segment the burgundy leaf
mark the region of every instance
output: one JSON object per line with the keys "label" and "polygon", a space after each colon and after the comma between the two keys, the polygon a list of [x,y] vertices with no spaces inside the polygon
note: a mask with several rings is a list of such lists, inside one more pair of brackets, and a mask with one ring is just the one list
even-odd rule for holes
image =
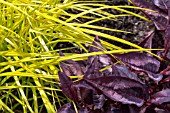
{"label": "burgundy leaf", "polygon": [[59,109],[58,109],[57,113],[76,113],[74,109],[74,107],[72,103],[68,103],[64,105]]}
{"label": "burgundy leaf", "polygon": [[169,21],[168,16],[168,14],[160,9],[154,5],[155,4],[151,2],[147,2],[146,0],[132,0],[133,4],[142,8],[149,8],[154,11],[151,11],[153,12],[146,10],[142,10],[142,12],[152,20],[155,25],[158,31],[159,30],[165,30],[167,26]]}
{"label": "burgundy leaf", "polygon": [[151,97],[152,99],[151,98],[151,103],[158,105],[163,103],[170,102],[170,89],[166,89],[161,91],[160,91],[155,94]]}
{"label": "burgundy leaf", "polygon": [[[147,55],[148,54],[142,53],[127,53],[123,54],[115,54],[116,58],[117,57],[128,66],[135,70],[140,71],[145,71],[143,72],[147,73],[148,76],[155,81],[159,81],[161,80],[163,76],[160,74],[158,72],[160,66],[160,62],[156,59],[152,57]],[[159,74],[156,74],[157,73]]]}
{"label": "burgundy leaf", "polygon": [[153,0],[153,3],[158,7],[161,9],[166,10],[164,11],[168,11],[168,8],[170,8],[170,1],[168,0]]}
{"label": "burgundy leaf", "polygon": [[59,71],[58,73],[60,81],[60,85],[63,92],[66,96],[76,102],[77,102],[78,98],[77,100],[77,93],[73,86],[74,83],[72,81],[69,77],[62,72]]}
{"label": "burgundy leaf", "polygon": [[107,76],[105,77],[101,77],[93,79],[85,79],[86,82],[90,84],[95,88],[101,92],[107,97],[112,100],[115,101],[121,102],[125,104],[134,104],[138,106],[142,106],[144,102],[144,99],[146,99],[148,95],[148,91],[145,85],[140,83],[137,81],[130,79],[122,77],[112,76]]}
{"label": "burgundy leaf", "polygon": [[[76,62],[72,60],[65,60],[67,61],[60,62],[60,66],[65,74],[68,76],[73,75],[71,76],[76,75],[80,75],[84,74],[85,70],[85,64],[84,66],[83,61]],[[60,51],[60,56],[64,56],[65,55],[61,52]]]}

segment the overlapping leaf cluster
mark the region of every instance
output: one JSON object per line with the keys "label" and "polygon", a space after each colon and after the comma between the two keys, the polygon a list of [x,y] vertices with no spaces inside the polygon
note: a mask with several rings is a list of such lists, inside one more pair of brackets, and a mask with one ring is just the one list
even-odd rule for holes
{"label": "overlapping leaf cluster", "polygon": [[[145,0],[130,0],[133,4],[142,8],[148,8],[152,10],[153,11],[146,10],[142,10],[143,13],[154,23],[155,27],[155,29],[151,31],[147,38],[146,37],[145,42],[147,42],[147,44],[142,43],[141,45],[151,48],[152,46],[152,42],[153,38],[163,38],[164,40],[164,45],[165,49],[163,57],[166,59],[170,48],[170,1],[168,0],[154,0],[151,2],[149,2]],[[157,34],[162,34],[162,37],[158,37],[159,35]]]}
{"label": "overlapping leaf cluster", "polygon": [[[164,49],[163,53],[159,54],[164,60],[161,60],[154,57],[145,53],[133,52],[129,53],[106,55],[99,55],[88,57],[88,60],[76,62],[72,60],[68,60],[60,63],[61,71],[58,73],[60,80],[62,90],[65,95],[72,100],[73,100],[77,107],[76,110],[72,103],[68,103],[64,105],[58,111],[58,113],[74,113],[77,111],[80,113],[140,113],[158,113],[156,112],[166,113],[170,112],[170,62],[169,64],[170,56],[170,51],[169,53],[170,45],[170,0],[153,0],[153,2],[148,2],[144,0],[130,0],[135,5],[144,8],[149,8],[154,11],[142,10],[144,14],[146,14],[149,19],[151,19],[155,26],[155,29],[151,31],[149,35],[139,44],[147,48],[152,48],[153,43],[152,40],[154,38],[158,38],[158,33],[162,34],[160,38],[164,38]],[[93,52],[102,51],[104,47],[102,45],[97,37],[96,37],[93,43],[89,48],[89,52]],[[83,78],[81,80],[74,82],[71,80],[69,76],[74,76],[76,75],[83,75]],[[61,52],[60,54],[62,57],[63,55]]]}
{"label": "overlapping leaf cluster", "polygon": [[[163,106],[163,103],[170,102],[169,93],[170,91],[169,86],[156,93],[156,89],[158,89],[162,87],[163,82],[160,82],[162,79],[164,74],[161,74],[159,69],[160,67],[160,61],[155,58],[144,53],[123,53],[125,54],[101,55],[93,56],[89,57],[87,61],[75,62],[72,60],[65,61],[60,63],[62,70],[58,73],[59,75],[62,90],[65,95],[76,103],[79,113],[102,113],[100,112],[109,113],[123,113],[125,109],[125,111],[131,113],[135,113],[140,111],[144,113],[149,109],[154,110],[158,108],[162,109],[162,105],[165,109],[163,110],[169,110],[169,107]],[[67,103],[63,107],[59,109],[58,113],[75,113],[74,107],[71,103]],[[100,42],[96,36],[94,43],[93,41],[93,46],[89,47],[89,52],[95,52],[100,51],[103,47]],[[81,80],[74,82],[71,80],[69,76],[73,76],[75,75],[83,75],[83,78]],[[117,61],[121,61],[121,63],[117,63]],[[142,76],[139,79],[139,74]],[[63,55],[61,52],[60,54],[62,57]],[[158,106],[156,105],[161,105],[161,108]],[[159,82],[160,84],[156,84]]]}

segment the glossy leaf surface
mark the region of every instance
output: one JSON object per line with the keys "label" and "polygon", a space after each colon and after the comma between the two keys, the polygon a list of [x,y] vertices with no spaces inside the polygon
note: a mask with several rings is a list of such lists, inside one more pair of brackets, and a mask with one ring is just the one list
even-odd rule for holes
{"label": "glossy leaf surface", "polygon": [[163,76],[160,74],[159,73],[157,74],[158,71],[160,66],[160,62],[156,59],[150,56],[149,56],[144,53],[126,53],[124,54],[116,54],[115,56],[117,57],[131,68],[136,70],[139,71],[145,71],[143,72],[147,73],[148,76],[155,81],[159,81],[161,80]]}
{"label": "glossy leaf surface", "polygon": [[170,102],[170,89],[167,89],[163,90],[159,92],[158,92],[151,97],[152,98],[151,102],[154,104],[158,105],[163,103]]}
{"label": "glossy leaf surface", "polygon": [[148,95],[146,86],[142,84],[137,81],[130,79],[122,77],[110,76],[106,76],[108,77],[101,77],[93,79],[84,79],[95,88],[100,91],[107,97],[112,100],[115,101],[121,102],[125,104],[134,104],[138,106],[142,106],[144,102],[144,99],[146,99]]}

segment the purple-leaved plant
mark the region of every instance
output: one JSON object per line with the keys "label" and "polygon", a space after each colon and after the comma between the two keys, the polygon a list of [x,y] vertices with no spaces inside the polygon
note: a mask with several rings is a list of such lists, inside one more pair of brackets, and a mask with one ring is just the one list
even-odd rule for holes
{"label": "purple-leaved plant", "polygon": [[[170,52],[169,53],[170,45],[170,0],[153,0],[152,2],[148,2],[145,0],[131,0],[134,5],[144,8],[149,8],[155,11],[143,10],[141,11],[153,22],[155,26],[154,30],[150,31],[149,35],[138,45],[140,45],[146,48],[152,48],[152,39],[156,37],[157,33],[161,33],[163,37],[158,37],[164,39],[164,54],[158,54],[165,60],[163,61],[145,53],[137,52],[124,53],[120,54],[90,56],[87,60],[75,62],[76,61],[70,60],[64,61],[60,63],[61,70],[58,73],[60,81],[60,84],[63,94],[72,100],[76,105],[79,113],[170,113]],[[96,37],[93,43],[93,46],[89,46],[89,52],[93,52],[102,51],[104,47],[102,45],[98,37]],[[59,109],[57,113],[75,113],[75,110],[73,104],[69,102]],[[74,82],[70,78],[69,76],[74,76],[76,75],[83,75],[83,78],[81,80]],[[61,51],[60,55],[61,57],[64,55]],[[121,61],[118,64],[117,61]]]}

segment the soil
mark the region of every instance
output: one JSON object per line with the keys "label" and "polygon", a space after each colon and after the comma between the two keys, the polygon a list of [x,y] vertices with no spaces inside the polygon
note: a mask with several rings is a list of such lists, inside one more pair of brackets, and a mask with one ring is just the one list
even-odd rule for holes
{"label": "soil", "polygon": [[[138,44],[147,36],[149,31],[151,31],[152,28],[153,30],[153,24],[152,22],[148,22],[137,17],[133,16],[125,16],[127,17],[122,17],[116,20],[105,20],[99,21],[92,24],[96,25],[109,28],[121,30],[132,32],[132,34],[131,34],[116,32],[101,30],[96,30],[119,38],[120,38],[124,39],[133,43]],[[124,0],[115,0],[109,1],[111,0],[106,0],[106,2],[99,2],[100,4],[115,5],[133,5]],[[120,47],[128,49],[128,48],[132,48],[130,46],[124,45],[120,43],[110,40],[106,39],[102,37],[98,37],[103,39],[109,42]],[[60,43],[55,47],[59,48],[68,47],[73,47],[73,45],[69,43]],[[119,14],[122,13],[113,9],[105,9],[104,11],[108,12],[112,14]],[[128,10],[133,12],[137,14],[143,15],[141,11],[139,10],[132,9],[128,9]],[[77,22],[83,23],[89,21],[89,19],[85,19],[79,18],[79,21],[74,20]],[[75,10],[70,9],[70,10],[67,11],[70,13],[78,14],[80,12]],[[73,51],[77,53],[80,50],[74,49]],[[95,15],[89,14],[90,16],[94,16]],[[162,45],[162,42],[159,44]],[[158,48],[158,45],[157,46]]]}

